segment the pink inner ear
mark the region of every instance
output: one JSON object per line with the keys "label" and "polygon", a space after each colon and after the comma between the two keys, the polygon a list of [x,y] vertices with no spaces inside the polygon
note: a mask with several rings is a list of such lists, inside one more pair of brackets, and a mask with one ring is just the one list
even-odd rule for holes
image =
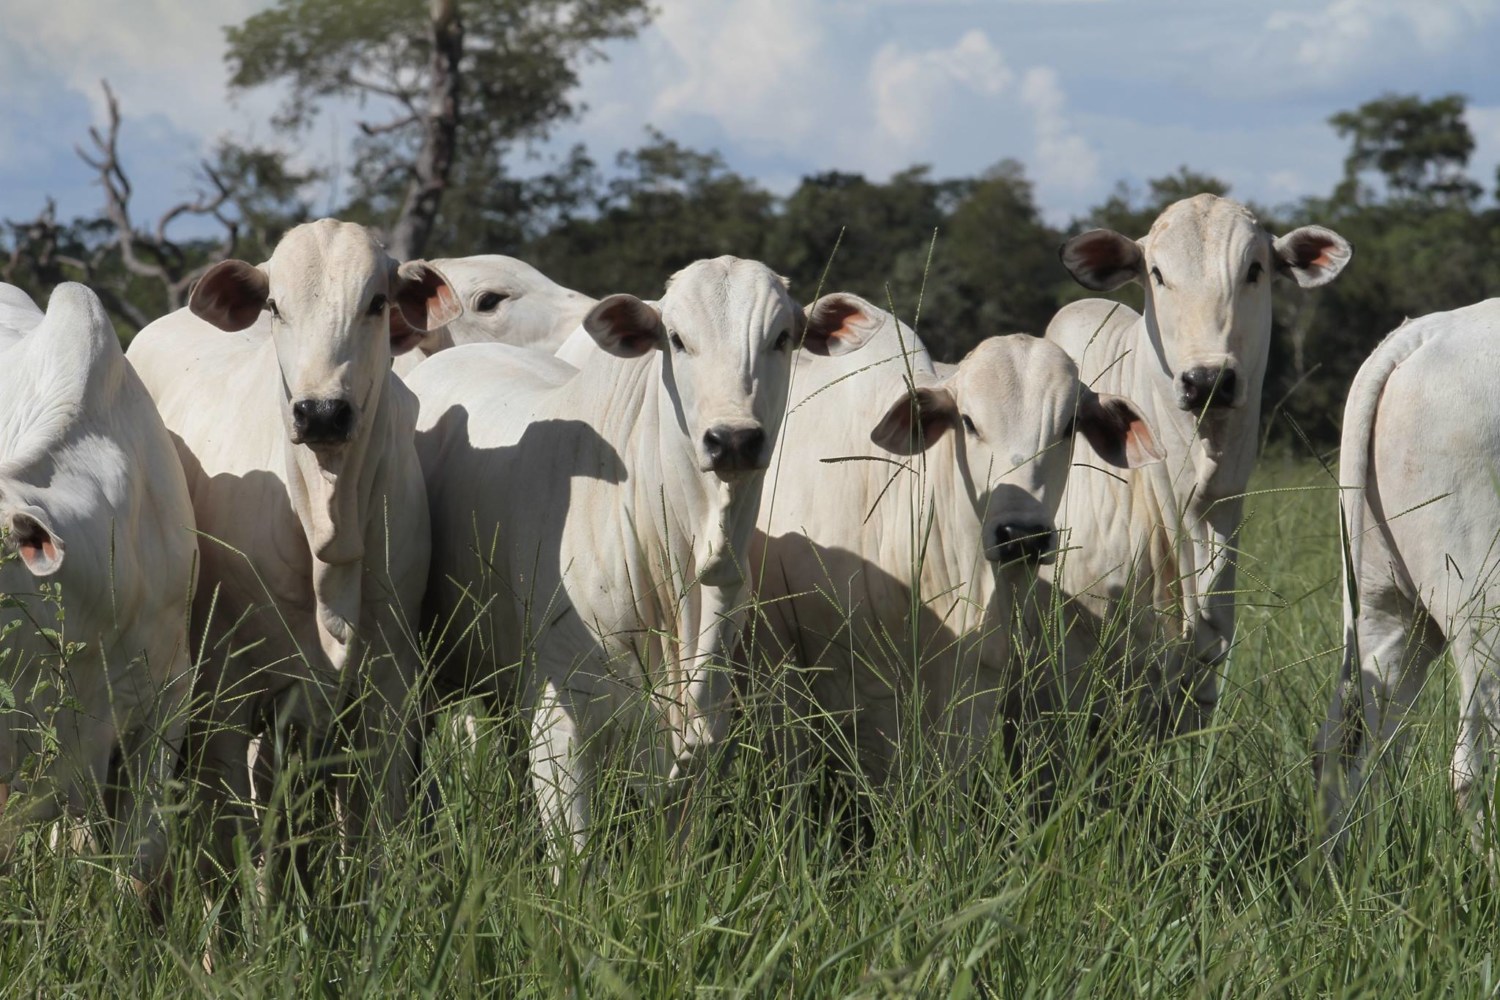
{"label": "pink inner ear", "polygon": [[816,323],[811,325],[808,334],[825,340],[837,340],[846,335],[846,329],[852,317],[864,318],[861,310],[854,303],[840,301],[829,305],[819,310]]}
{"label": "pink inner ear", "polygon": [[50,536],[45,536],[39,546],[33,539],[28,539],[22,542],[20,546],[24,559],[29,563],[37,561],[38,557],[44,557],[49,563],[57,558],[57,550]]}
{"label": "pink inner ear", "polygon": [[462,307],[456,295],[448,284],[444,283],[437,286],[433,293],[427,300],[428,316],[434,320],[431,324],[431,328],[444,325],[462,314]]}

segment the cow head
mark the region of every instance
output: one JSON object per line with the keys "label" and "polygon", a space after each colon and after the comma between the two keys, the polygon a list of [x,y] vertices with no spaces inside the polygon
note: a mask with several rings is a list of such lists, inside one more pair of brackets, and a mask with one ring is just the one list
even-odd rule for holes
{"label": "cow head", "polygon": [[814,353],[835,354],[857,349],[873,331],[854,297],[826,296],[805,316],[789,296],[785,281],[760,262],[724,257],[696,262],[673,276],[660,303],[652,305],[629,295],[612,295],[598,303],[582,323],[602,349],[617,356],[634,357],[656,349],[664,352],[664,374],[678,410],[679,423],[695,446],[699,468],[727,478],[766,469],[784,413],[789,387],[791,353],[799,346]]}
{"label": "cow head", "polygon": [[455,319],[463,310],[442,273],[423,260],[397,265],[362,226],[327,219],[294,227],[279,242],[269,261],[259,267],[234,259],[213,266],[195,286],[188,305],[197,316],[228,332],[247,329],[267,310],[286,402],[284,413],[291,441],[321,451],[335,452],[357,435],[388,375],[391,357],[415,346],[423,331]]}
{"label": "cow head", "polygon": [[1211,409],[1241,407],[1259,397],[1271,335],[1271,282],[1278,277],[1291,277],[1305,288],[1331,282],[1351,259],[1353,247],[1337,233],[1319,226],[1304,226],[1278,238],[1272,237],[1246,208],[1232,200],[1204,194],[1169,205],[1142,240],[1135,241],[1110,230],[1091,230],[1069,240],[1060,250],[1062,261],[1074,278],[1088,288],[1106,292],[1134,280],[1145,288],[1145,320],[1156,354],[1172,381],[1176,404],[1183,410],[1199,414]]}
{"label": "cow head", "polygon": [[933,456],[956,463],[957,478],[971,502],[987,558],[996,562],[1050,563],[1057,549],[1055,518],[1072,459],[1074,429],[1084,434],[1103,458],[1119,467],[1135,467],[1163,457],[1145,420],[1132,403],[1122,397],[1096,394],[1080,382],[1074,362],[1054,343],[1018,333],[984,340],[961,362],[933,376],[921,375],[889,407],[871,435],[873,442],[896,454],[913,455],[948,439],[953,447]]}
{"label": "cow head", "polygon": [[597,300],[557,284],[532,266],[516,258],[499,255],[480,255],[434,261],[464,306],[463,315],[445,327],[428,331],[417,346],[428,355],[445,347],[473,343],[504,343],[553,350],[574,331]]}

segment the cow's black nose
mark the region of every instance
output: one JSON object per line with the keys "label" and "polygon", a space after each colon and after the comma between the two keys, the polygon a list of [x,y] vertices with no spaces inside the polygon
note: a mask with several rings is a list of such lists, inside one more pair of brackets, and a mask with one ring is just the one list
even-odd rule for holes
{"label": "cow's black nose", "polygon": [[1029,565],[1053,562],[1057,548],[1056,532],[1050,526],[1041,524],[1001,524],[996,526],[993,542],[987,553],[992,561],[1003,563],[1022,561]]}
{"label": "cow's black nose", "polygon": [[1233,368],[1198,367],[1181,372],[1178,377],[1179,389],[1179,405],[1183,410],[1198,412],[1208,409],[1229,407],[1234,404],[1237,376]]}
{"label": "cow's black nose", "polygon": [[292,409],[294,442],[313,445],[322,444],[338,444],[348,442],[353,430],[354,414],[352,406],[344,399],[303,399],[293,402]]}
{"label": "cow's black nose", "polygon": [[763,467],[763,449],[766,438],[764,430],[758,426],[748,427],[714,427],[705,432],[703,438],[704,448],[712,470],[716,472],[735,472],[756,470]]}

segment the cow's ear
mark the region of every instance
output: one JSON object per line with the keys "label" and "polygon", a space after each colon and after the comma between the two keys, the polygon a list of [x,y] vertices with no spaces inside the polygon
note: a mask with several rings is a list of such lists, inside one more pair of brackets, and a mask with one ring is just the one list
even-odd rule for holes
{"label": "cow's ear", "polygon": [[214,265],[196,282],[189,299],[189,307],[194,315],[227,332],[242,331],[253,325],[266,305],[269,294],[269,281],[265,271],[244,261],[232,259]]}
{"label": "cow's ear", "polygon": [[878,308],[859,296],[847,293],[831,293],[820,298],[807,309],[801,337],[801,345],[811,353],[825,356],[846,354],[864,345],[892,318],[886,311]]}
{"label": "cow's ear", "polygon": [[392,307],[389,311],[391,348],[393,356],[403,354],[417,345],[427,331],[439,328],[463,315],[463,305],[440,270],[425,260],[412,260],[393,268],[392,279]]}
{"label": "cow's ear", "polygon": [[1293,277],[1301,287],[1316,287],[1330,282],[1339,274],[1352,258],[1353,246],[1336,232],[1320,226],[1310,225],[1301,227],[1276,239],[1273,245],[1279,275]]}
{"label": "cow's ear", "polygon": [[8,531],[6,545],[19,554],[26,567],[34,576],[43,577],[57,573],[63,562],[65,549],[62,541],[51,528],[46,513],[34,506],[29,505],[10,510],[6,516],[5,523]]}
{"label": "cow's ear", "polygon": [[583,326],[602,350],[617,357],[628,358],[639,357],[661,347],[664,337],[661,314],[654,307],[630,294],[614,294],[605,298],[592,308],[583,320]]}
{"label": "cow's ear", "polygon": [[893,403],[871,434],[871,440],[885,450],[902,455],[914,455],[928,448],[960,420],[954,395],[944,385],[912,386]]}
{"label": "cow's ear", "polygon": [[1111,230],[1094,229],[1071,238],[1059,248],[1059,256],[1064,266],[1080,285],[1095,291],[1108,291],[1113,290],[1132,280],[1141,281],[1144,275],[1144,255],[1139,243]]}
{"label": "cow's ear", "polygon": [[1099,457],[1117,468],[1135,468],[1162,460],[1166,457],[1160,448],[1148,423],[1137,407],[1129,400],[1120,396],[1096,393],[1085,387],[1082,392],[1075,421],[1076,429],[1082,433]]}

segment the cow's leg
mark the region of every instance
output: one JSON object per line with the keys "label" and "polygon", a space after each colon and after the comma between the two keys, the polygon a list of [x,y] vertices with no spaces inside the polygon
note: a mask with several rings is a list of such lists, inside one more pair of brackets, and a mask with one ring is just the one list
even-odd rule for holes
{"label": "cow's leg", "polygon": [[742,586],[717,587],[704,584],[685,608],[679,639],[679,656],[684,666],[691,665],[684,683],[670,695],[675,699],[665,713],[673,759],[667,775],[668,804],[667,817],[672,831],[680,841],[687,836],[687,818],[694,791],[711,769],[728,759],[723,751],[733,718],[734,660],[744,623]]}
{"label": "cow's leg", "polygon": [[1349,817],[1358,799],[1376,794],[1374,772],[1377,756],[1399,753],[1404,734],[1402,723],[1441,647],[1441,637],[1424,612],[1413,604],[1387,579],[1362,588],[1360,609],[1346,647],[1340,682],[1331,703],[1328,718],[1317,739],[1315,765],[1327,835],[1325,846],[1337,855],[1351,821]]}
{"label": "cow's leg", "polygon": [[1461,807],[1473,811],[1474,823],[1472,837],[1476,851],[1484,851],[1486,843],[1495,844],[1495,837],[1485,826],[1494,820],[1489,807],[1497,775],[1497,757],[1500,753],[1500,645],[1491,624],[1477,621],[1453,639],[1453,654],[1459,677],[1459,731],[1451,767],[1452,787]]}
{"label": "cow's leg", "polygon": [[111,813],[116,853],[131,860],[131,873],[137,881],[137,889],[160,918],[163,902],[171,896],[170,872],[166,872],[167,834],[161,808],[170,776],[177,770],[187,723],[187,707],[192,685],[192,664],[186,650],[179,650],[164,685],[152,694],[141,725],[134,733],[125,734],[112,783]]}
{"label": "cow's leg", "polygon": [[203,874],[206,879],[234,881],[237,875],[235,842],[243,837],[248,848],[253,829],[252,796],[249,768],[247,762],[251,738],[243,728],[223,723],[209,723],[212,729],[198,740],[193,753],[197,786],[196,791],[203,815],[212,825],[209,840],[209,850],[203,864]]}
{"label": "cow's leg", "polygon": [[529,751],[533,786],[544,826],[553,839],[554,879],[560,881],[566,852],[580,855],[586,843],[590,816],[591,771],[577,721],[565,701],[565,696],[551,679],[542,682],[532,714]]}
{"label": "cow's leg", "polygon": [[420,735],[420,717],[415,700],[414,669],[389,654],[375,660],[359,702],[354,734],[357,765],[346,785],[345,816],[351,846],[374,851],[407,815],[415,774]]}

